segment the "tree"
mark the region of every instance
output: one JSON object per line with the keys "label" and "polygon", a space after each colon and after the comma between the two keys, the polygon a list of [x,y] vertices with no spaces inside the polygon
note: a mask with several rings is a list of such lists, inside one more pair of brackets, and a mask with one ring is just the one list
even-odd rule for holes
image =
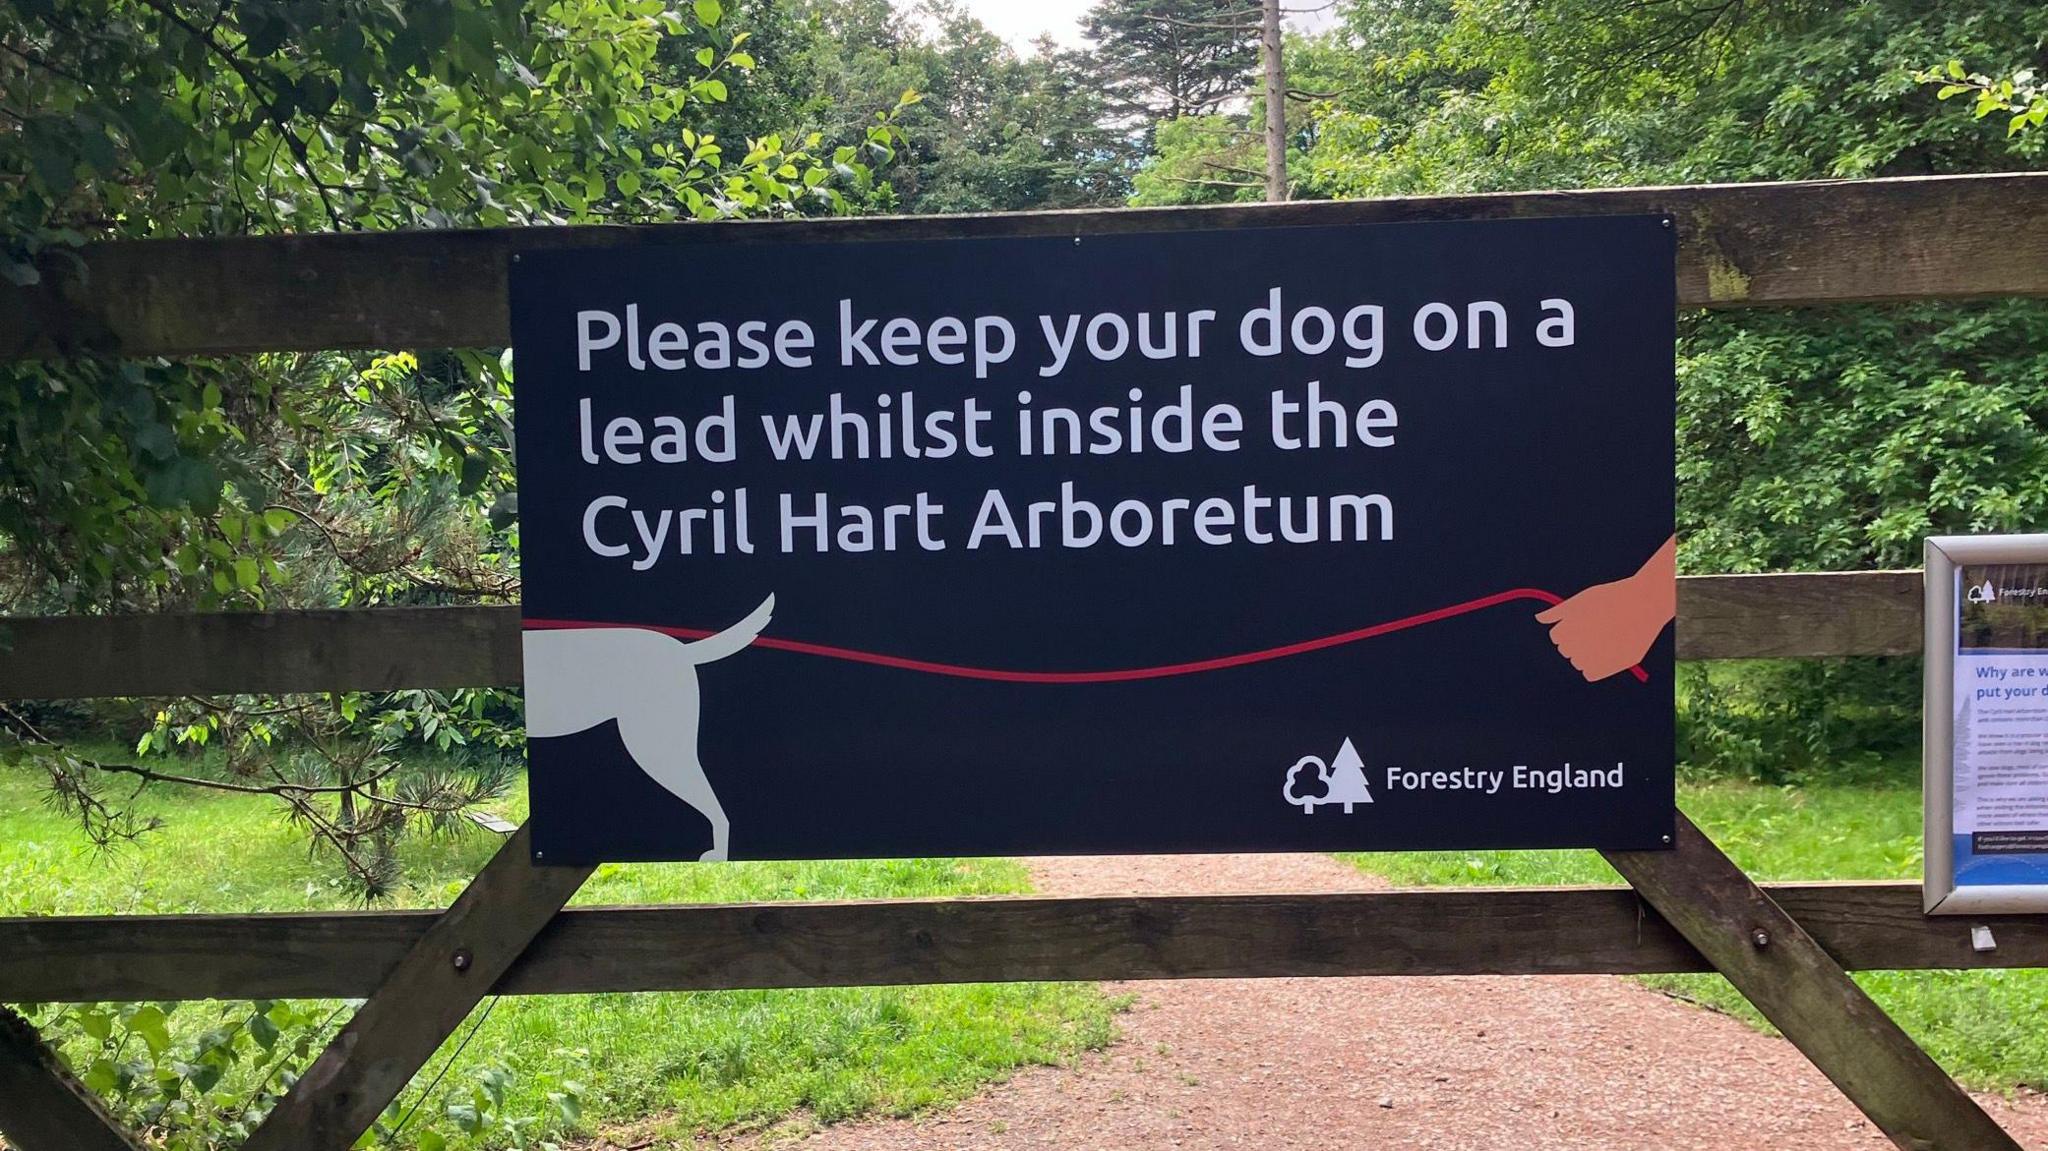
{"label": "tree", "polygon": [[1288,803],[1301,807],[1304,813],[1312,814],[1317,805],[1326,801],[1329,794],[1328,770],[1315,757],[1304,757],[1288,770],[1283,788],[1283,797]]}
{"label": "tree", "polygon": [[1008,44],[955,4],[929,0],[920,6],[930,31],[902,46],[898,59],[921,73],[919,106],[903,119],[912,154],[890,172],[906,211],[929,213],[1081,207],[1120,203],[1126,191],[1130,156],[1122,138],[1109,124],[1092,56],[1060,49],[1051,40],[1041,40],[1032,56],[1020,57]]}
{"label": "tree", "polygon": [[1363,764],[1351,740],[1346,738],[1332,761],[1329,769],[1327,802],[1341,804],[1344,812],[1349,815],[1357,803],[1373,803],[1363,772]]}
{"label": "tree", "polygon": [[1246,92],[1257,60],[1258,0],[1098,0],[1083,19],[1083,31],[1100,63],[1112,112],[1144,125],[1210,114]]}
{"label": "tree", "polygon": [[1256,201],[1262,198],[1264,153],[1260,135],[1247,127],[1244,118],[1220,114],[1164,121],[1155,126],[1152,155],[1134,176],[1132,202],[1144,206],[1157,206]]}
{"label": "tree", "polygon": [[[716,0],[673,9],[657,0],[560,0],[539,6],[456,0],[424,6],[348,0],[286,5],[183,4],[173,0],[0,2],[0,276],[31,285],[87,239],[844,212],[875,201],[873,171],[901,142],[885,107],[837,144],[760,127],[738,147],[691,121],[709,122],[756,60]],[[510,359],[484,350],[429,355],[288,355],[180,362],[81,360],[0,366],[0,609],[20,613],[501,600],[516,594],[516,532],[507,518]],[[55,798],[102,842],[143,830],[105,790],[111,772],[145,783],[205,786],[272,795],[372,893],[390,884],[397,836],[501,791],[519,752],[517,701],[492,692],[414,692],[383,696],[168,701],[149,707],[137,754],[225,743],[230,755],[207,774],[148,763],[105,764],[67,751],[39,715],[14,707],[0,713],[8,753],[47,770]],[[434,767],[395,754],[406,743],[447,753]]]}
{"label": "tree", "polygon": [[896,118],[908,142],[894,154],[889,169],[891,210],[926,213],[1096,206],[1122,202],[1135,159],[1126,134],[1110,123],[1094,56],[1042,42],[1023,57],[955,2],[924,0],[901,14],[886,0],[803,0],[796,4],[768,3],[739,14],[742,23],[758,19],[784,51],[774,71],[776,114],[832,143],[861,122],[848,109],[887,108],[908,91],[917,96]]}
{"label": "tree", "polygon": [[1294,54],[1299,87],[1337,93],[1316,110],[1308,152],[1310,192],[1333,196],[1729,180],[1796,179],[1987,170],[2039,159],[2039,145],[1995,141],[1938,111],[1914,75],[1930,58],[2028,58],[2048,36],[2048,20],[2037,6],[2008,0],[1963,6],[1920,0],[1827,0],[1781,5],[1752,0],[1706,7],[1661,0],[1618,7],[1595,0],[1479,0],[1470,4],[1349,5],[1339,28]]}

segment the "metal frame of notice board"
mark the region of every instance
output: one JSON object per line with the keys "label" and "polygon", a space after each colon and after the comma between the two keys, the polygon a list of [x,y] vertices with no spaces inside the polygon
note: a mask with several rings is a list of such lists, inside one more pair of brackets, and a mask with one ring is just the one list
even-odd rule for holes
{"label": "metal frame of notice board", "polygon": [[[1956,884],[1954,742],[1955,690],[1959,605],[1965,593],[1958,574],[1964,566],[1993,564],[2048,564],[2048,534],[1929,537],[1925,543],[1924,683],[1923,690],[1924,907],[1928,914],[1988,914],[2048,912],[2048,884]],[[2040,653],[2048,662],[2048,645]]]}

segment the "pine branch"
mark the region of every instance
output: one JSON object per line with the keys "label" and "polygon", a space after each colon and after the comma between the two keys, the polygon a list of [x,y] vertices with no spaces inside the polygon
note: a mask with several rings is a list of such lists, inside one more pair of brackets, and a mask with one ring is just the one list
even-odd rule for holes
{"label": "pine branch", "polygon": [[[1257,32],[1261,30],[1261,25],[1255,21],[1248,23],[1220,23],[1186,20],[1163,15],[1143,14],[1141,18],[1158,23],[1178,27],[1212,30],[1247,32]],[[1258,15],[1259,9],[1250,9],[1240,13],[1230,13],[1225,15]]]}
{"label": "pine branch", "polygon": [[1232,181],[1204,178],[1193,178],[1162,175],[1161,178],[1176,183],[1199,186],[1239,188],[1258,188],[1263,186],[1261,181]]}

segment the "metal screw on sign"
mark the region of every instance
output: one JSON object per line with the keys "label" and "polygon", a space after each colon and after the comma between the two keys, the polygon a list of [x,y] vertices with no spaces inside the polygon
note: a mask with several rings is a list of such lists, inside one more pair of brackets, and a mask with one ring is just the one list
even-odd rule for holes
{"label": "metal screw on sign", "polygon": [[470,969],[473,961],[471,952],[467,948],[455,951],[451,958],[452,967],[458,972],[465,972]]}
{"label": "metal screw on sign", "polygon": [[1755,928],[1751,934],[1751,941],[1756,948],[1761,949],[1768,947],[1771,941],[1768,932],[1761,928]]}

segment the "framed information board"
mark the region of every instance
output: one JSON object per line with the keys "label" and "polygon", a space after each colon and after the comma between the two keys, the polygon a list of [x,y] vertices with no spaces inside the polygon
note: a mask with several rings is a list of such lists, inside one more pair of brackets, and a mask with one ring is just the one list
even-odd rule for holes
{"label": "framed information board", "polygon": [[1266,850],[1668,846],[1673,830],[1674,230],[1658,216],[829,243],[680,242],[521,253],[511,267],[533,844],[547,862]]}
{"label": "framed information board", "polygon": [[1924,896],[1927,912],[1947,914],[2048,911],[2048,534],[1929,538],[1925,556]]}

